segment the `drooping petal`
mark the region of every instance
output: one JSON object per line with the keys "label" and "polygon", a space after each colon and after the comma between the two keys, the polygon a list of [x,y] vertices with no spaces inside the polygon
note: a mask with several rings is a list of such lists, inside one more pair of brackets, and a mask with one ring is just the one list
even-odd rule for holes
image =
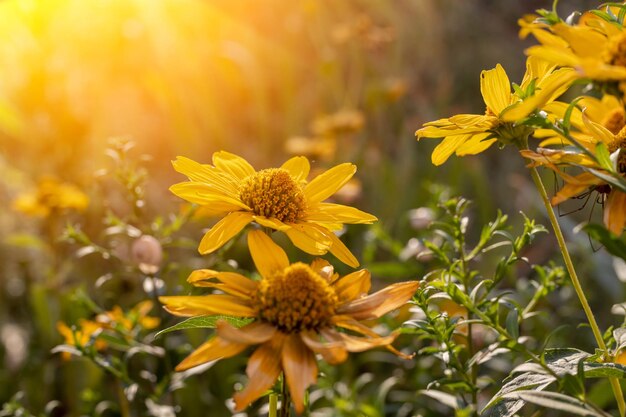
{"label": "drooping petal", "polygon": [[324,360],[330,364],[338,364],[344,362],[347,358],[347,351],[343,343],[339,341],[327,342],[321,342],[316,334],[309,331],[302,331],[300,334],[301,339],[308,347],[316,353],[321,355]]}
{"label": "drooping petal", "polygon": [[248,244],[252,258],[258,271],[263,277],[267,277],[276,271],[286,269],[289,265],[289,261],[287,256],[283,249],[279,246],[268,236],[263,232],[259,230],[253,230],[248,233]]}
{"label": "drooping petal", "polygon": [[227,322],[221,319],[217,324],[217,333],[220,338],[232,342],[237,342],[252,345],[264,343],[270,340],[276,333],[277,329],[269,323],[257,321],[240,328],[236,328],[232,326]]}
{"label": "drooping petal", "polygon": [[309,254],[318,255],[326,254],[332,244],[332,241],[327,233],[321,232],[311,224],[303,223],[301,224],[293,224],[291,228],[285,231],[286,234],[295,246]]}
{"label": "drooping petal", "polygon": [[206,254],[214,252],[221,247],[236,235],[247,225],[253,220],[253,215],[249,212],[244,212],[238,211],[230,213],[213,226],[204,236],[201,241],[198,249],[201,254]]}
{"label": "drooping petal", "polygon": [[334,267],[327,261],[321,258],[315,258],[310,265],[312,270],[317,273],[324,278],[329,282],[333,282],[336,276],[338,278],[338,274],[334,273]]}
{"label": "drooping petal", "polygon": [[282,366],[290,393],[297,413],[299,414],[304,411],[304,398],[306,389],[317,381],[317,364],[313,353],[303,342],[298,334],[291,334],[287,338],[284,344],[282,352]]}
{"label": "drooping petal", "polygon": [[366,270],[360,270],[342,277],[332,285],[341,303],[346,303],[367,294],[371,286],[371,274]]}
{"label": "drooping petal", "polygon": [[498,140],[496,138],[490,139],[486,139],[493,134],[489,132],[474,134],[470,139],[466,141],[457,148],[455,153],[459,156],[474,155],[480,153],[489,148],[489,147]]}
{"label": "drooping petal", "polygon": [[182,371],[210,361],[231,357],[236,355],[244,350],[248,345],[244,343],[234,342],[228,341],[216,336],[203,344],[194,351],[179,364],[175,368],[176,371]]}
{"label": "drooping petal", "polygon": [[488,108],[493,114],[498,115],[510,104],[511,96],[511,87],[509,79],[505,71],[501,65],[497,64],[495,68],[490,70],[485,70],[481,72],[480,87],[484,101]]}
{"label": "drooping petal", "polygon": [[206,287],[219,289],[229,294],[245,298],[250,298],[252,294],[256,291],[258,283],[240,274],[232,272],[220,272],[207,269],[202,269],[193,271],[186,281],[197,287]]}
{"label": "drooping petal", "polygon": [[461,146],[467,141],[471,139],[472,134],[465,134],[463,135],[458,135],[448,136],[443,139],[442,142],[437,145],[433,151],[431,157],[431,162],[437,166],[441,165],[448,160],[449,157]]}
{"label": "drooping petal", "polygon": [[[354,268],[359,267],[359,262],[349,249],[345,245],[332,231],[325,232],[327,236],[331,241],[331,245],[329,251],[338,259],[344,263]],[[320,230],[325,228],[317,226]]]}
{"label": "drooping petal", "polygon": [[235,411],[240,411],[246,408],[250,403],[258,398],[274,384],[281,371],[281,354],[285,336],[280,332],[270,341],[265,343],[256,349],[249,359],[246,370],[246,373],[249,379],[247,386],[241,391],[237,392],[233,397],[235,404]]}
{"label": "drooping petal", "polygon": [[307,158],[303,156],[296,156],[286,161],[281,167],[289,172],[296,182],[301,183],[306,182],[310,169],[310,164]]}
{"label": "drooping petal", "polygon": [[604,222],[607,228],[613,233],[619,236],[623,233],[624,228],[626,224],[626,193],[613,189],[610,193],[605,203],[604,214]]}
{"label": "drooping petal", "polygon": [[370,224],[378,220],[376,217],[368,213],[362,211],[355,208],[343,205],[330,203],[320,203],[308,208],[306,214],[301,220],[320,223],[333,223],[356,224]]}
{"label": "drooping petal", "polygon": [[256,173],[255,169],[243,158],[234,154],[224,151],[220,151],[213,154],[213,163],[218,169],[231,175],[239,180],[243,180],[247,177]]}
{"label": "drooping petal", "polygon": [[418,281],[409,281],[400,283],[393,284],[377,292],[365,297],[354,300],[346,304],[340,306],[337,310],[337,314],[343,314],[351,316],[356,320],[365,320],[378,318],[387,313],[405,304],[414,294],[420,285]]}
{"label": "drooping petal", "polygon": [[320,202],[331,196],[350,180],[356,171],[356,166],[350,163],[344,163],[334,167],[319,175],[304,187],[304,193],[307,200],[310,204]]}
{"label": "drooping petal", "polygon": [[[333,322],[336,326],[375,338],[381,337],[375,332],[371,329],[359,322],[347,316],[334,316]],[[387,345],[385,348],[396,355],[405,359],[411,359],[415,354],[408,355],[399,351],[391,345]],[[397,336],[397,332],[393,334]]]}
{"label": "drooping petal", "polygon": [[341,341],[349,352],[360,352],[378,347],[385,347],[391,344],[397,337],[399,333],[392,333],[391,335],[379,337],[362,337],[352,336],[345,333],[341,333],[329,328],[330,329],[322,329],[320,332],[323,336],[329,340]]}
{"label": "drooping petal", "polygon": [[164,304],[164,308],[169,312],[174,315],[187,317],[192,316],[215,315],[229,315],[239,317],[255,317],[255,310],[243,299],[229,295],[219,294],[212,294],[201,296],[163,296],[159,297],[159,301]]}

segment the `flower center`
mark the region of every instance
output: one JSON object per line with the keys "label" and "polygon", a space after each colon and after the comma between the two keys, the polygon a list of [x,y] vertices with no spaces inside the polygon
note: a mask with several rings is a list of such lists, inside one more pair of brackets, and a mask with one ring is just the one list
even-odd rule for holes
{"label": "flower center", "polygon": [[608,64],[618,66],[622,66],[626,67],[626,35],[622,34],[623,35],[616,36],[610,39],[607,50],[606,49],[604,59]]}
{"label": "flower center", "polygon": [[285,333],[295,333],[305,330],[318,330],[330,325],[330,321],[334,314],[338,301],[336,293],[326,280],[304,263],[295,263],[284,269],[262,279],[259,284],[258,290],[253,301],[257,308],[257,315],[260,319],[270,323]]}
{"label": "flower center", "polygon": [[258,172],[245,178],[240,187],[240,198],[243,203],[250,207],[255,214],[269,218],[274,218],[280,221],[288,223],[293,223],[302,216],[306,209],[306,201],[302,189],[287,171],[281,168],[270,168]]}
{"label": "flower center", "polygon": [[619,109],[615,109],[604,117],[601,124],[608,130],[615,135],[619,133],[626,124],[626,118],[623,110]]}

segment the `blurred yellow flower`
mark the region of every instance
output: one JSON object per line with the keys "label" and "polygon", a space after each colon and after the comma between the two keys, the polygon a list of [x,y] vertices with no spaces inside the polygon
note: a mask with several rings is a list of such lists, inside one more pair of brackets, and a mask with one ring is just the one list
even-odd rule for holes
{"label": "blurred yellow flower", "polygon": [[511,86],[508,76],[500,64],[493,69],[481,73],[481,91],[486,107],[485,115],[462,114],[424,124],[424,127],[416,132],[417,139],[426,138],[445,138],[435,149],[431,157],[433,164],[441,165],[454,153],[459,156],[481,153],[499,140],[505,143],[521,139],[529,134],[528,127],[516,126],[515,122],[520,121],[537,109],[554,100],[564,92],[576,77],[572,69],[555,69],[555,65],[549,65],[544,61],[530,57],[526,64],[526,72],[519,90],[524,94],[531,88],[533,94],[521,98],[520,93],[511,91]]}
{"label": "blurred yellow flower", "polygon": [[[303,412],[305,389],[316,382],[318,371],[315,354],[320,354],[328,363],[335,364],[342,362],[347,358],[347,352],[358,352],[382,346],[403,357],[408,357],[390,346],[398,334],[382,337],[359,321],[377,318],[405,304],[413,295],[420,283],[414,281],[394,284],[371,295],[366,295],[370,288],[370,273],[364,269],[339,278],[328,262],[318,258],[309,265],[300,262],[290,264],[286,254],[263,231],[255,230],[248,233],[248,243],[253,260],[262,278],[256,281],[236,273],[198,270],[191,274],[188,281],[198,287],[216,288],[225,293],[200,296],[168,296],[159,298],[169,312],[179,316],[227,315],[255,319],[252,323],[238,329],[221,320],[217,327],[217,335],[202,345],[175,368],[180,371],[208,362],[237,355],[251,345],[260,345],[250,357],[246,371],[249,378],[248,386],[234,395],[237,411],[241,411],[269,389],[283,371],[297,412]],[[364,336],[354,336],[350,332],[357,333]]]}
{"label": "blurred yellow flower", "polygon": [[337,140],[335,136],[313,137],[294,136],[287,139],[284,146],[286,152],[291,155],[303,155],[314,159],[331,160],[335,155],[337,144]]}
{"label": "blurred yellow flower", "polygon": [[63,210],[72,209],[82,211],[89,205],[89,197],[77,187],[72,184],[62,182],[55,178],[47,177],[39,181],[36,189],[31,191],[20,194],[14,201],[12,205],[14,209],[27,215],[45,217],[53,213],[57,213]]}
{"label": "blurred yellow flower", "polygon": [[329,251],[344,263],[353,267],[359,264],[355,257],[334,233],[346,224],[369,224],[377,220],[375,216],[348,206],[323,202],[349,181],[356,171],[356,166],[349,163],[339,164],[307,183],[310,165],[305,157],[292,157],[279,168],[271,168],[257,171],[242,157],[223,151],[213,154],[213,165],[201,164],[187,158],[179,157],[173,163],[175,170],[189,177],[189,181],[173,185],[170,190],[179,197],[203,207],[203,213],[224,217],[205,234],[199,246],[199,252],[203,254],[214,252],[236,235],[249,223],[254,222],[261,226],[284,232],[295,246],[310,254],[321,255]]}
{"label": "blurred yellow flower", "polygon": [[[73,330],[64,323],[62,322],[57,322],[57,329],[61,335],[65,340],[65,344],[80,348],[86,347],[92,342],[96,350],[103,350],[106,346],[106,341],[97,338],[103,328],[102,324],[88,320],[82,319],[78,321],[79,327]],[[62,356],[66,361],[72,356],[69,352],[62,352]]]}
{"label": "blurred yellow flower", "polygon": [[616,80],[626,80],[626,30],[621,26],[605,20],[590,12],[582,14],[576,26],[561,22],[550,26],[545,24],[536,24],[527,19],[521,22],[522,28],[520,36],[525,37],[529,34],[533,34],[541,44],[529,48],[526,52],[531,56],[537,57],[558,65],[575,68],[579,76],[601,81]]}
{"label": "blurred yellow flower", "polygon": [[156,328],[160,323],[160,319],[157,317],[148,316],[148,313],[153,309],[153,301],[147,300],[139,303],[125,314],[121,307],[116,305],[110,310],[97,316],[96,321],[110,327],[120,326],[124,330],[129,332],[133,330],[138,326],[146,330],[150,330]]}
{"label": "blurred yellow flower", "polygon": [[311,126],[311,130],[315,135],[322,136],[333,136],[343,134],[356,133],[363,129],[365,118],[362,112],[352,109],[344,109],[335,113],[321,116],[315,119]]}

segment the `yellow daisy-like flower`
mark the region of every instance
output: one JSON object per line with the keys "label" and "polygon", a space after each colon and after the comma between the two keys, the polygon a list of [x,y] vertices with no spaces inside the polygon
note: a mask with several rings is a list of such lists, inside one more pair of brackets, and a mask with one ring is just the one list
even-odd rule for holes
{"label": "yellow daisy-like flower", "polygon": [[[82,319],[79,322],[79,329],[73,330],[64,323],[59,321],[57,324],[57,329],[63,338],[64,338],[67,345],[78,347],[84,347],[93,339],[95,339],[94,345],[97,351],[106,348],[106,341],[97,338],[98,334],[103,330],[103,325],[93,321]],[[64,360],[69,360],[72,355],[68,352],[62,352],[62,356]]]}
{"label": "yellow daisy-like flower", "polygon": [[[602,178],[588,171],[577,175],[570,175],[561,168],[568,166],[587,167],[602,171],[595,161],[585,154],[564,149],[552,149],[540,148],[538,152],[528,151],[522,151],[521,154],[532,161],[531,166],[544,166],[554,171],[565,181],[565,185],[552,199],[551,204],[557,205],[588,190],[596,191],[605,196],[603,219],[606,226],[613,233],[620,235],[626,225],[626,193],[612,186]],[[602,125],[583,117],[587,130],[594,133],[591,137],[596,142],[584,144],[593,152],[597,143],[603,143],[608,149],[609,153],[617,155],[616,167],[619,173],[626,177],[626,127],[623,127],[616,135]]]}
{"label": "yellow daisy-like flower", "polygon": [[626,80],[626,30],[623,26],[608,22],[595,14],[588,12],[583,14],[576,25],[570,25],[562,22],[552,25],[528,23],[528,19],[522,23],[521,38],[532,33],[541,44],[530,48],[526,51],[528,55],[537,57],[558,65],[575,68],[579,77],[589,78],[601,81]]}
{"label": "yellow daisy-like flower", "polygon": [[445,138],[435,149],[431,157],[433,164],[441,165],[454,153],[459,156],[477,154],[485,150],[498,140],[508,143],[528,135],[530,130],[524,126],[516,126],[515,122],[523,119],[534,111],[552,101],[562,94],[576,77],[571,69],[555,69],[556,67],[536,58],[528,58],[526,66],[526,72],[519,90],[525,93],[534,82],[534,94],[521,98],[517,92],[512,92],[510,81],[503,67],[499,63],[494,69],[482,71],[480,81],[481,91],[486,107],[485,115],[462,114],[424,124],[424,127],[416,132],[417,139],[426,138]]}
{"label": "yellow daisy-like flower", "polygon": [[89,197],[73,184],[65,183],[51,177],[46,177],[39,181],[36,189],[19,195],[13,202],[13,208],[18,211],[31,216],[40,217],[45,217],[55,212],[68,209],[72,209],[82,211],[89,205]]}
{"label": "yellow daisy-like flower", "polygon": [[259,345],[249,359],[246,371],[249,378],[248,386],[234,395],[237,410],[242,410],[268,390],[283,371],[296,411],[303,412],[305,389],[316,382],[318,369],[314,354],[320,354],[328,363],[335,364],[345,361],[348,352],[358,352],[381,346],[386,347],[401,356],[407,357],[390,346],[398,333],[382,337],[359,321],[375,319],[405,304],[420,286],[416,281],[393,284],[371,295],[366,295],[370,288],[370,273],[364,269],[339,278],[328,262],[318,258],[309,265],[300,262],[290,264],[284,251],[261,231],[255,230],[248,233],[248,243],[253,260],[262,278],[258,282],[236,273],[199,270],[192,273],[187,281],[196,286],[220,289],[224,293],[201,296],[167,296],[159,298],[169,313],[181,316],[227,315],[255,319],[252,323],[238,329],[222,321],[218,323],[216,336],[198,348],[177,366],[178,372],[209,361],[226,358],[236,355],[252,345]]}
{"label": "yellow daisy-like flower", "polygon": [[110,311],[100,314],[96,317],[96,321],[107,326],[119,326],[124,330],[130,332],[137,326],[139,326],[144,329],[149,330],[156,328],[160,323],[160,318],[151,316],[148,315],[154,305],[152,301],[147,300],[139,303],[134,307],[125,313],[120,306],[114,306]]}
{"label": "yellow daisy-like flower", "polygon": [[353,267],[360,265],[355,257],[334,233],[346,224],[370,224],[377,220],[375,216],[348,206],[323,202],[350,180],[356,171],[356,165],[346,163],[335,166],[307,183],[310,166],[308,159],[301,156],[291,158],[279,168],[272,168],[256,171],[244,158],[222,151],[213,154],[213,165],[201,164],[187,158],[179,157],[173,163],[175,170],[189,177],[189,181],[173,185],[170,189],[176,195],[190,202],[202,205],[203,213],[224,217],[205,234],[199,246],[199,253],[204,254],[214,252],[236,235],[249,223],[255,222],[261,226],[284,232],[296,247],[310,254],[321,255],[329,251],[343,262]]}

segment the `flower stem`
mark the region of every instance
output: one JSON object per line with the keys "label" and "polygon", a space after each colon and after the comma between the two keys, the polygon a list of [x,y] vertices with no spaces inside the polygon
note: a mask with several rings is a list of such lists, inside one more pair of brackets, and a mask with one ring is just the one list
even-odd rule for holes
{"label": "flower stem", "polygon": [[[562,255],[573,286],[583,308],[597,344],[600,349],[604,352],[605,359],[608,359],[608,351],[597,322],[588,302],[576,273],[561,229],[551,204],[544,185],[538,172],[535,167],[530,167],[531,175],[541,197],[547,212],[553,230],[557,239],[558,245]],[[624,417],[626,412],[626,405],[619,381],[616,377],[611,377],[609,380],[615,396],[619,410],[620,416]]]}
{"label": "flower stem", "polygon": [[278,396],[276,393],[272,393],[269,397],[269,412],[268,417],[276,417],[278,416],[277,412]]}
{"label": "flower stem", "polygon": [[291,401],[289,397],[289,391],[287,385],[286,377],[283,372],[282,383],[282,391],[281,408],[280,417],[290,417],[290,409]]}

